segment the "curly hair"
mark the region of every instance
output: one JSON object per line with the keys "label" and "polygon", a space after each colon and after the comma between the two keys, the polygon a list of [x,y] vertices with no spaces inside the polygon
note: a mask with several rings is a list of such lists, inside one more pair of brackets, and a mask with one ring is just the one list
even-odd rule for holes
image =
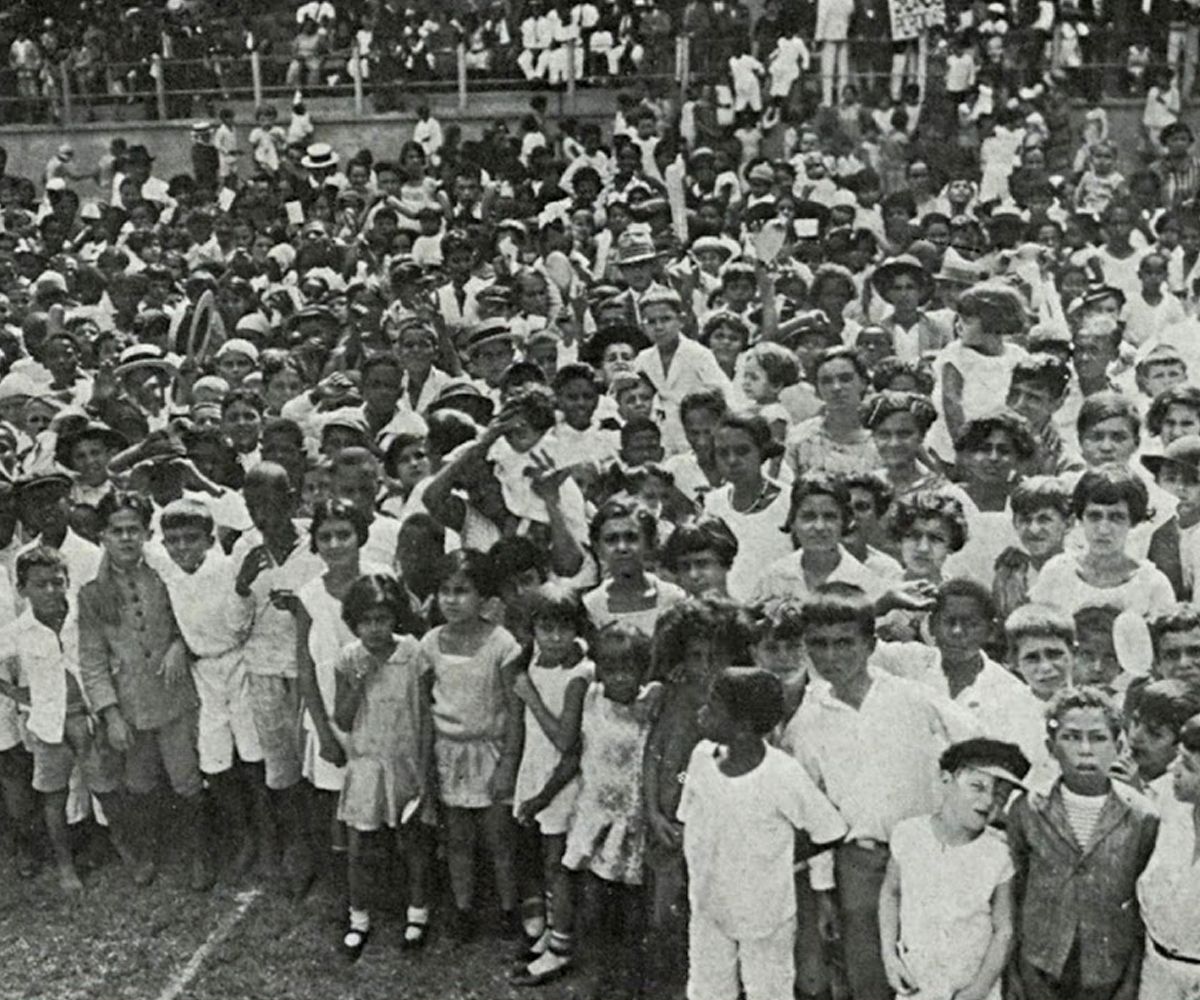
{"label": "curly hair", "polygon": [[932,489],[918,491],[898,498],[892,508],[889,520],[889,533],[898,542],[902,541],[913,529],[918,520],[939,518],[949,531],[949,548],[952,553],[962,549],[968,537],[969,531],[966,516],[960,500],[951,494]]}
{"label": "curly hair", "polygon": [[869,395],[860,405],[860,417],[864,426],[869,430],[873,430],[891,416],[898,414],[909,414],[916,423],[921,434],[925,434],[937,419],[937,412],[931,401],[926,397],[917,393],[886,389]]}
{"label": "curly hair", "polygon": [[875,369],[872,379],[872,388],[877,391],[890,390],[897,380],[904,377],[912,378],[917,387],[916,392],[928,397],[934,389],[934,378],[927,366],[917,363],[905,362],[894,356],[889,356],[880,360]]}
{"label": "curly hair", "polygon": [[1123,726],[1122,713],[1111,697],[1099,687],[1085,686],[1068,688],[1057,693],[1046,711],[1046,726],[1048,735],[1053,738],[1061,726],[1064,716],[1070,711],[1080,709],[1097,709],[1103,712],[1107,726],[1114,737],[1120,736]]}
{"label": "curly hair", "polygon": [[968,454],[982,449],[985,445],[988,437],[997,430],[1005,432],[1009,437],[1019,460],[1026,461],[1033,457],[1036,451],[1036,443],[1032,432],[1026,419],[1011,409],[1005,408],[967,422],[960,432],[955,442],[956,451]]}
{"label": "curly hair", "polygon": [[1184,384],[1171,387],[1158,394],[1152,402],[1145,419],[1147,429],[1149,433],[1156,436],[1161,434],[1167,413],[1171,406],[1183,406],[1191,409],[1200,419],[1200,387],[1190,384]]}
{"label": "curly hair", "polygon": [[1124,502],[1127,506],[1131,525],[1136,525],[1147,520],[1151,514],[1147,487],[1140,478],[1126,470],[1114,468],[1102,468],[1087,471],[1081,476],[1072,493],[1072,511],[1075,517],[1081,519],[1089,504],[1113,505]]}

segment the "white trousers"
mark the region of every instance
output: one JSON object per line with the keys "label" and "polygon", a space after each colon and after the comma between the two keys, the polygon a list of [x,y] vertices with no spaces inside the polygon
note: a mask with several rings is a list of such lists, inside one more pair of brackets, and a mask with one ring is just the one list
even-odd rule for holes
{"label": "white trousers", "polygon": [[1139,1000],[1200,1000],[1200,965],[1174,961],[1162,956],[1147,942],[1139,989]]}
{"label": "white trousers", "polygon": [[795,979],[794,946],[797,924],[794,916],[768,936],[741,940],[729,937],[700,911],[692,910],[689,922],[689,936],[687,1000],[737,1000],[739,993],[739,978],[747,1000],[793,1000]]}

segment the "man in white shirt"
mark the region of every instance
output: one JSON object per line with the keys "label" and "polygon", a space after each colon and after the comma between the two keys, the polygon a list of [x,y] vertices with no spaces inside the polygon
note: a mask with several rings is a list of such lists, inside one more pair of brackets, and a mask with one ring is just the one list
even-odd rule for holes
{"label": "man in white shirt", "polygon": [[835,879],[850,992],[858,1000],[893,1000],[882,963],[877,904],[888,860],[888,843],[893,826],[900,820],[932,812],[938,804],[939,756],[953,742],[980,734],[977,726],[949,704],[940,702],[920,685],[867,668],[875,643],[874,605],[858,590],[840,584],[817,592],[802,606],[800,627],[815,672],[828,686],[817,686],[803,702],[786,729],[782,743],[795,754],[817,784],[838,809],[849,828],[848,841],[835,852]]}

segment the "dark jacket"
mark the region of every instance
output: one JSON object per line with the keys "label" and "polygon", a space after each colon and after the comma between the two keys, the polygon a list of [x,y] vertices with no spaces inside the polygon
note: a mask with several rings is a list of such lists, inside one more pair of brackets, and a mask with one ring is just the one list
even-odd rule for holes
{"label": "dark jacket", "polygon": [[1177,517],[1173,517],[1154,531],[1149,544],[1148,558],[1169,580],[1178,600],[1184,602],[1191,601],[1191,591],[1185,586],[1180,551],[1181,534]]}
{"label": "dark jacket", "polygon": [[1053,978],[1061,978],[1073,946],[1079,949],[1080,983],[1086,987],[1120,982],[1131,963],[1141,957],[1143,930],[1134,887],[1152,852],[1158,829],[1158,817],[1149,801],[1128,786],[1113,783],[1087,848],[1079,847],[1070,825],[1058,780],[1048,795],[1027,791],[1013,804],[1008,821],[1008,836],[1016,873],[1014,882],[1018,906],[1016,923],[1021,959]]}

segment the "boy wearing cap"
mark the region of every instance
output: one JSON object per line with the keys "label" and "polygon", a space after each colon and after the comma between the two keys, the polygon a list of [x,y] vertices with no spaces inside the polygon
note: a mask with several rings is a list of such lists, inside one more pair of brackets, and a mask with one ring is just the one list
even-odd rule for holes
{"label": "boy wearing cap", "polygon": [[1019,786],[1030,766],[1017,746],[993,739],[975,738],[953,744],[940,756],[942,802],[933,814],[902,820],[893,828],[890,855],[879,903],[881,946],[889,984],[901,997],[918,991],[931,997],[1000,999],[1000,980],[1013,938],[1012,863],[1003,837],[988,826],[1014,787]]}
{"label": "boy wearing cap", "polygon": [[73,600],[80,588],[95,577],[101,564],[102,552],[98,546],[80,536],[69,526],[69,501],[72,485],[70,477],[63,472],[51,472],[22,479],[15,486],[17,513],[25,542],[19,553],[43,545],[58,552],[67,566],[70,596]]}
{"label": "boy wearing cap", "polygon": [[1142,925],[1134,898],[1136,883],[1154,848],[1159,823],[1151,804],[1129,786],[1111,781],[1110,772],[1118,757],[1122,719],[1117,707],[1104,692],[1087,686],[1060,691],[1047,710],[1048,745],[1062,772],[1048,792],[1024,791],[1009,810],[1007,828],[1013,865],[1017,941],[1017,973],[1025,1000],[1132,1000],[1136,995],[1142,959]]}

